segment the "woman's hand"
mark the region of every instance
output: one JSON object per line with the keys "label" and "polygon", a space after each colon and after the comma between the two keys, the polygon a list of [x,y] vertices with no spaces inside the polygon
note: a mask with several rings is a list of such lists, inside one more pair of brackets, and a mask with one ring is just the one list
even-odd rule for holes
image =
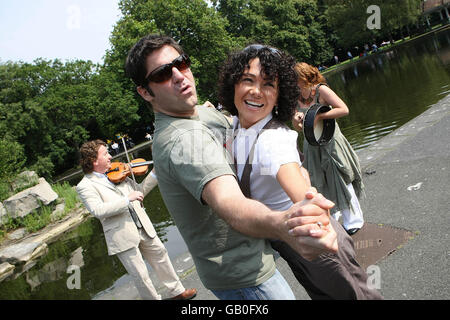
{"label": "woman's hand", "polygon": [[292,119],[292,123],[293,127],[296,131],[300,132],[303,130],[303,126],[304,114],[303,112],[296,112],[293,117]]}

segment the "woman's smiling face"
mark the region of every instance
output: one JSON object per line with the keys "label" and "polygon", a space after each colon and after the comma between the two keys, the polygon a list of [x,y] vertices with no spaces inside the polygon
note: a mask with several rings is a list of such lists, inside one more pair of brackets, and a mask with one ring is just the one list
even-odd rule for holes
{"label": "woman's smiling face", "polygon": [[240,123],[243,128],[248,128],[264,118],[271,113],[278,100],[278,78],[274,79],[267,78],[262,72],[259,58],[255,58],[249,62],[249,68],[246,68],[240,80],[235,85],[234,103],[238,111],[238,115]]}

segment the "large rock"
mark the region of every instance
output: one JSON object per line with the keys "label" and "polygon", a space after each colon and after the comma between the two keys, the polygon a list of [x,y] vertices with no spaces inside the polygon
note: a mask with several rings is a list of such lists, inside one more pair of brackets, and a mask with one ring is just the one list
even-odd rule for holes
{"label": "large rock", "polygon": [[14,273],[15,266],[10,264],[6,262],[2,263],[0,263],[0,282],[2,281]]}
{"label": "large rock", "polygon": [[25,229],[27,228],[19,228],[14,231],[9,233],[7,236],[8,239],[13,240],[19,240],[25,237],[28,233],[29,232]]}
{"label": "large rock", "polygon": [[4,201],[3,204],[6,210],[12,218],[23,217],[27,215],[33,211],[42,205],[40,204],[47,205],[56,200],[58,196],[44,178],[39,178],[39,184],[35,186],[22,191]]}
{"label": "large rock", "polygon": [[46,243],[38,242],[30,242],[28,243],[21,243],[7,247],[1,250],[0,251],[0,263],[7,262],[14,265],[25,263],[37,257],[42,255],[46,252],[48,247]]}
{"label": "large rock", "polygon": [[54,222],[60,219],[64,213],[65,209],[65,203],[63,200],[63,202],[57,205],[56,206],[50,217],[52,222]]}

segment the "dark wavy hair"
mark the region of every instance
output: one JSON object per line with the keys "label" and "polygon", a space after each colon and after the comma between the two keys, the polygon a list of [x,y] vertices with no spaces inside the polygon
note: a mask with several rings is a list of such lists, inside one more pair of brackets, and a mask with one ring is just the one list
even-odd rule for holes
{"label": "dark wavy hair", "polygon": [[249,67],[250,61],[258,57],[262,68],[262,73],[269,78],[274,79],[278,77],[279,83],[278,87],[279,89],[278,100],[276,106],[272,111],[273,117],[281,122],[287,121],[291,119],[295,111],[300,93],[297,81],[297,76],[294,70],[295,63],[295,59],[291,56],[282,52],[282,51],[272,47],[260,45],[251,45],[240,51],[230,53],[220,72],[218,86],[218,95],[219,103],[228,111],[233,115],[238,115],[238,111],[234,103],[235,84],[239,82],[245,69]]}

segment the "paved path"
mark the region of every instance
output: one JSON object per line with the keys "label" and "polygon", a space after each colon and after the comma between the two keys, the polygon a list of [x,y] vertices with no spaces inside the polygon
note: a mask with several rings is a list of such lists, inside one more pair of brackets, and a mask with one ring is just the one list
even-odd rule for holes
{"label": "paved path", "polygon": [[[409,231],[411,236],[401,245],[377,262],[380,273],[380,291],[386,299],[450,299],[450,249],[449,245],[450,213],[450,94],[421,115],[385,137],[359,154],[363,171],[371,174],[364,174],[364,181],[366,188],[366,197],[361,202],[367,224],[388,226]],[[186,288],[194,287],[198,289],[198,294],[195,300],[216,300],[215,296],[201,284],[190,256],[187,252],[172,261]],[[99,294],[93,299],[137,299],[137,291],[126,274],[116,282],[114,286]],[[277,267],[291,285],[298,300],[310,299],[303,288],[298,284],[284,260],[277,257]],[[154,277],[154,284],[159,288],[159,281]]]}

